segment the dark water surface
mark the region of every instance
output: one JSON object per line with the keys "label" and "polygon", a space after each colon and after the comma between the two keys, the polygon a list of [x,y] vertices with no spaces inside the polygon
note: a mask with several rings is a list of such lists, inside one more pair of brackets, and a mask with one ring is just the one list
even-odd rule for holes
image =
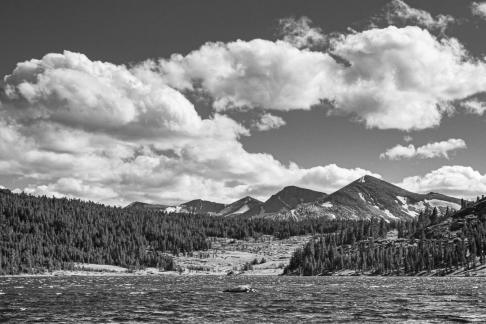
{"label": "dark water surface", "polygon": [[[477,322],[486,323],[486,286],[484,278],[336,277],[244,277],[187,276],[103,277],[6,277],[0,278],[0,318],[2,322],[24,323],[37,322],[60,323],[140,323],[158,323],[162,322],[201,323],[238,322],[242,323],[349,322],[363,323],[374,322],[442,323],[447,322]],[[257,293],[223,294],[223,289],[236,284],[250,284],[257,289]]]}

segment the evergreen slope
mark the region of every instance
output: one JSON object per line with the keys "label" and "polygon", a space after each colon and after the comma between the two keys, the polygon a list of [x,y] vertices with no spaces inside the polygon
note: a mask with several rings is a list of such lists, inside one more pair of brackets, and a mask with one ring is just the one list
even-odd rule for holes
{"label": "evergreen slope", "polygon": [[170,254],[186,253],[196,250],[205,250],[211,247],[211,243],[208,237],[225,237],[239,239],[258,237],[263,234],[272,235],[281,238],[312,233],[330,233],[346,225],[342,222],[314,219],[298,222],[278,221],[262,218],[231,217],[187,214],[169,214],[153,208],[119,208],[78,200],[37,197],[24,194],[14,194],[7,190],[0,190],[0,274],[36,273],[47,270],[72,269],[73,262],[107,264],[131,268],[156,267],[167,269],[175,268]]}
{"label": "evergreen slope", "polygon": [[463,209],[455,213],[448,213],[441,217],[436,208],[422,212],[416,220],[409,222],[401,222],[397,224],[398,239],[386,239],[384,230],[368,230],[368,239],[361,240],[357,239],[355,234],[363,232],[363,227],[356,227],[314,238],[301,249],[295,251],[285,271],[286,274],[309,275],[326,275],[351,269],[354,273],[397,275],[413,275],[433,272],[437,275],[444,275],[459,269],[469,270],[486,263],[486,198],[473,204],[462,204]]}

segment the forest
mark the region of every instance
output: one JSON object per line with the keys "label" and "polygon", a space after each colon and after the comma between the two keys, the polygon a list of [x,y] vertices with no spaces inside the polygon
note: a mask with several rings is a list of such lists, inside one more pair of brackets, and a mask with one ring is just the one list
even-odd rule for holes
{"label": "forest", "polygon": [[[422,272],[429,273],[435,269],[439,269],[437,275],[445,275],[461,268],[468,270],[485,263],[486,245],[486,214],[484,209],[475,214],[457,212],[458,215],[447,213],[442,217],[438,217],[436,209],[423,211],[416,221],[397,223],[398,238],[394,240],[386,240],[384,232],[372,233],[367,239],[359,240],[349,236],[336,233],[332,233],[321,235],[312,239],[302,248],[297,249],[292,256],[289,264],[285,270],[285,274],[302,275],[329,275],[342,270],[352,270],[355,274],[388,275],[415,275]],[[468,206],[463,202],[463,209]],[[463,217],[456,217],[462,214]]]}
{"label": "forest", "polygon": [[[285,270],[285,274],[308,275],[322,275],[345,269],[378,274],[407,274],[439,268],[450,270],[461,266],[474,267],[478,256],[480,264],[485,262],[486,240],[486,218],[484,214],[455,221],[444,229],[441,224],[454,217],[451,211],[440,217],[436,209],[424,211],[416,220],[407,222],[387,222],[382,219],[360,220],[328,220],[321,218],[311,218],[299,221],[289,221],[254,218],[226,217],[189,214],[169,214],[153,209],[112,207],[92,202],[74,199],[39,197],[23,194],[15,194],[7,190],[0,190],[0,274],[40,273],[55,270],[72,270],[75,263],[90,263],[115,265],[133,269],[156,267],[163,270],[175,270],[173,255],[211,249],[211,237],[224,237],[237,239],[256,238],[262,235],[272,235],[279,239],[297,235],[313,234],[313,238],[303,247],[296,250]],[[385,237],[393,228],[398,234],[398,239],[391,241]]]}
{"label": "forest", "polygon": [[273,235],[280,239],[296,235],[312,234],[341,233],[343,241],[359,241],[371,236],[382,235],[395,226],[381,221],[330,221],[322,219],[310,219],[302,221],[276,221],[262,218],[252,219],[244,219],[237,217],[218,217],[205,215],[183,214],[168,214],[152,209],[134,209],[105,206],[101,204],[72,199],[60,199],[12,193],[8,190],[0,190],[0,274],[38,273],[60,269],[71,270],[74,262],[117,265],[131,269],[154,267],[171,271],[175,266],[172,256],[198,250],[207,250],[212,246],[208,237],[225,237],[239,239],[258,237],[264,234]]}

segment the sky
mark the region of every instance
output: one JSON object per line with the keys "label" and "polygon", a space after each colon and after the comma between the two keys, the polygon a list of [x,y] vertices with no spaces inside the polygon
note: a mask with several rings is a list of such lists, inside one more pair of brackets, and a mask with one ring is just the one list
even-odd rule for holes
{"label": "sky", "polygon": [[415,0],[265,1],[6,1],[0,13],[0,185],[32,194],[87,199],[112,205],[125,205],[133,201],[172,204],[198,198],[227,203],[248,195],[264,200],[285,186],[294,185],[329,193],[368,173],[415,192],[440,192],[460,197],[473,197],[486,193],[485,137],[486,107],[486,2],[441,0],[419,1]]}

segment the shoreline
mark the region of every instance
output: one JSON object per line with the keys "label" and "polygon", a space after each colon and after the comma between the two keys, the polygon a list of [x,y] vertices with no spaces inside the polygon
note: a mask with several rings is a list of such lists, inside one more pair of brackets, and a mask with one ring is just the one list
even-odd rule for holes
{"label": "shoreline", "polygon": [[[145,277],[168,276],[181,277],[204,276],[228,277],[233,278],[243,276],[249,277],[268,276],[277,277],[284,276],[282,273],[273,273],[262,271],[250,271],[228,275],[228,273],[222,272],[212,272],[196,271],[180,273],[176,271],[164,271],[140,270],[132,272],[87,271],[79,271],[56,270],[56,271],[43,273],[31,274],[0,275],[0,278],[26,278],[57,277],[61,278],[72,277]],[[405,277],[410,278],[414,277],[419,278],[441,277],[472,278],[486,277],[486,272],[482,270],[478,271],[471,270],[467,271],[460,270],[444,275],[438,275],[437,272],[425,273],[422,272],[414,275],[376,275],[368,273],[357,273],[353,271],[345,271],[323,276],[307,276],[285,275],[285,277],[373,277]]]}

